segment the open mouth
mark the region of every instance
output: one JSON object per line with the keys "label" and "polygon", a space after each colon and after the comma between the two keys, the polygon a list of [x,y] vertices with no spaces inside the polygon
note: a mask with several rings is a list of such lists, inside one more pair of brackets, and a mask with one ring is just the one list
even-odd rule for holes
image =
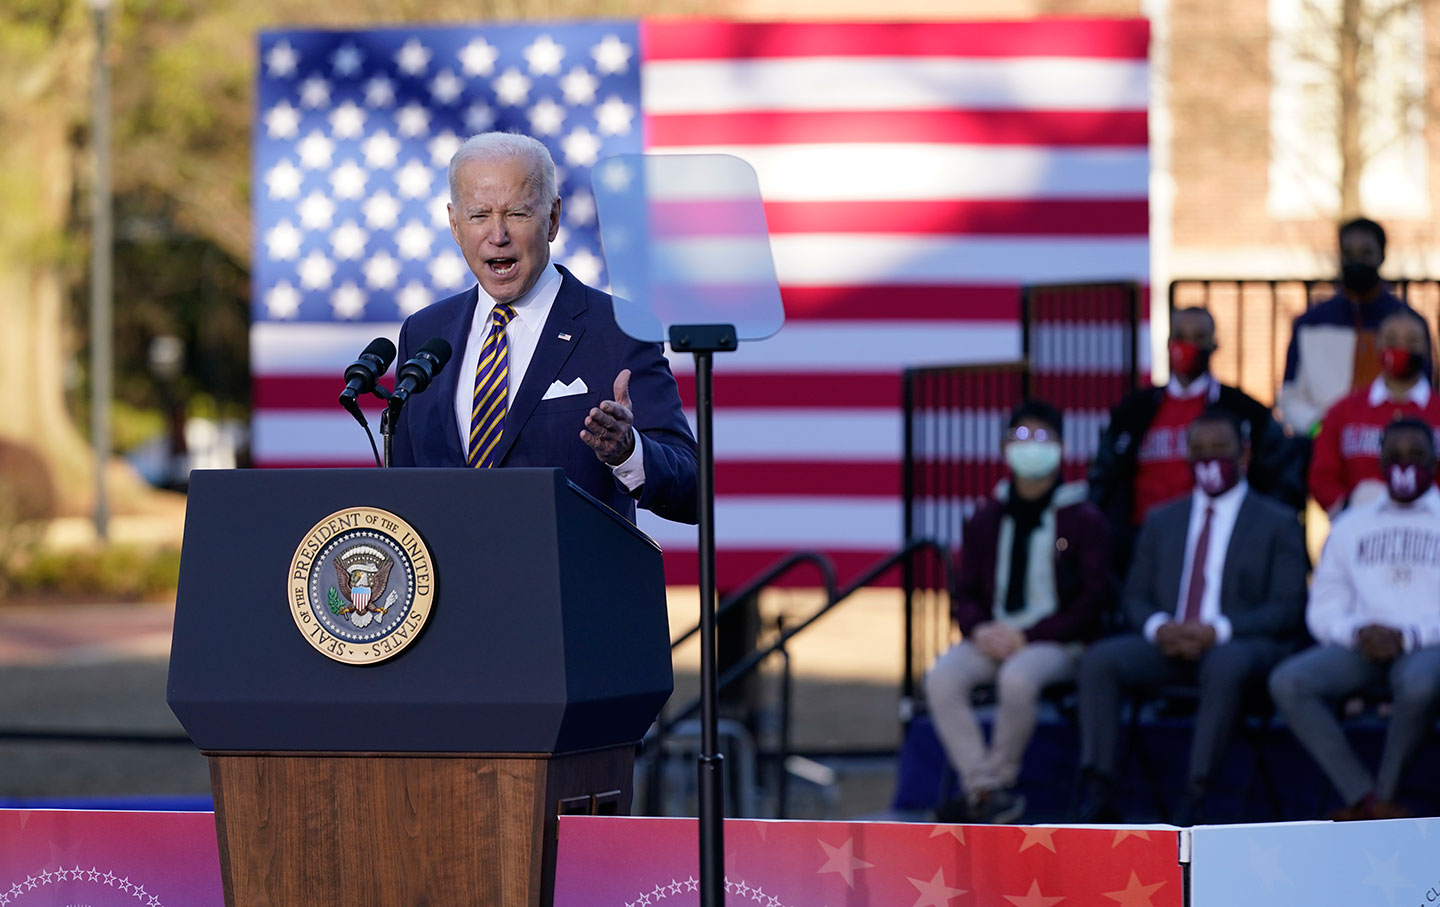
{"label": "open mouth", "polygon": [[486,264],[492,272],[498,276],[504,277],[513,272],[517,265],[517,261],[512,258],[493,258],[486,261]]}

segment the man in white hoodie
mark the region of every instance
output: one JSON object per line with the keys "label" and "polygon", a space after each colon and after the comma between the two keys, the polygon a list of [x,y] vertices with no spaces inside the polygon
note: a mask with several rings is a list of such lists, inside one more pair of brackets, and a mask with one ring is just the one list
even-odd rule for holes
{"label": "man in white hoodie", "polygon": [[[1440,493],[1435,489],[1436,446],[1432,427],[1413,417],[1394,421],[1383,430],[1380,466],[1389,494],[1350,511],[1335,522],[1313,579],[1306,620],[1317,645],[1284,661],[1272,673],[1269,686],[1274,700],[1298,739],[1334,784],[1347,805],[1331,817],[1337,819],[1378,819],[1408,815],[1395,799],[1405,767],[1421,746],[1440,706]],[[1378,775],[1372,776],[1347,741],[1333,705],[1367,687],[1387,682],[1394,702]]]}

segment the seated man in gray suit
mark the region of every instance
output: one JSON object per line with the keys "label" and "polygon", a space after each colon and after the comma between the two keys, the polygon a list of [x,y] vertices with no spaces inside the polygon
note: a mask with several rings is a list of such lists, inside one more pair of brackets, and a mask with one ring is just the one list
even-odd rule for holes
{"label": "seated man in gray suit", "polygon": [[1220,763],[1249,692],[1262,690],[1271,667],[1295,648],[1303,626],[1307,561],[1301,527],[1293,510],[1252,492],[1244,478],[1249,452],[1233,415],[1212,407],[1191,423],[1187,432],[1188,456],[1196,481],[1193,493],[1154,509],[1142,527],[1122,599],[1123,612],[1137,632],[1105,639],[1086,651],[1079,668],[1079,714],[1086,789],[1080,822],[1119,821],[1113,802],[1122,693],[1180,684],[1198,684],[1198,709],[1190,755],[1186,796],[1173,822],[1193,825],[1203,806],[1206,789]]}

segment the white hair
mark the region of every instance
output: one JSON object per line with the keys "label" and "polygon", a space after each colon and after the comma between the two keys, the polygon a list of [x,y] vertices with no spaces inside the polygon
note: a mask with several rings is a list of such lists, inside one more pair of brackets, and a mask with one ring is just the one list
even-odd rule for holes
{"label": "white hair", "polygon": [[450,160],[447,173],[451,202],[458,203],[458,171],[461,165],[469,161],[495,163],[520,159],[528,164],[530,175],[528,181],[539,194],[539,206],[541,211],[549,211],[558,195],[554,160],[546,146],[534,138],[519,133],[501,132],[489,132],[475,135],[466,140],[455,152]]}

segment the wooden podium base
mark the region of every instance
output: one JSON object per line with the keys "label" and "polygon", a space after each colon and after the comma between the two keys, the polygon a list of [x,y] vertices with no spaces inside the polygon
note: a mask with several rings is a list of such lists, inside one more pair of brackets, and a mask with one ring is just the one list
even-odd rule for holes
{"label": "wooden podium base", "polygon": [[629,745],[573,754],[208,754],[227,907],[293,907],[300,904],[341,904],[359,907],[548,907],[553,897],[558,813],[629,814],[635,747]]}

